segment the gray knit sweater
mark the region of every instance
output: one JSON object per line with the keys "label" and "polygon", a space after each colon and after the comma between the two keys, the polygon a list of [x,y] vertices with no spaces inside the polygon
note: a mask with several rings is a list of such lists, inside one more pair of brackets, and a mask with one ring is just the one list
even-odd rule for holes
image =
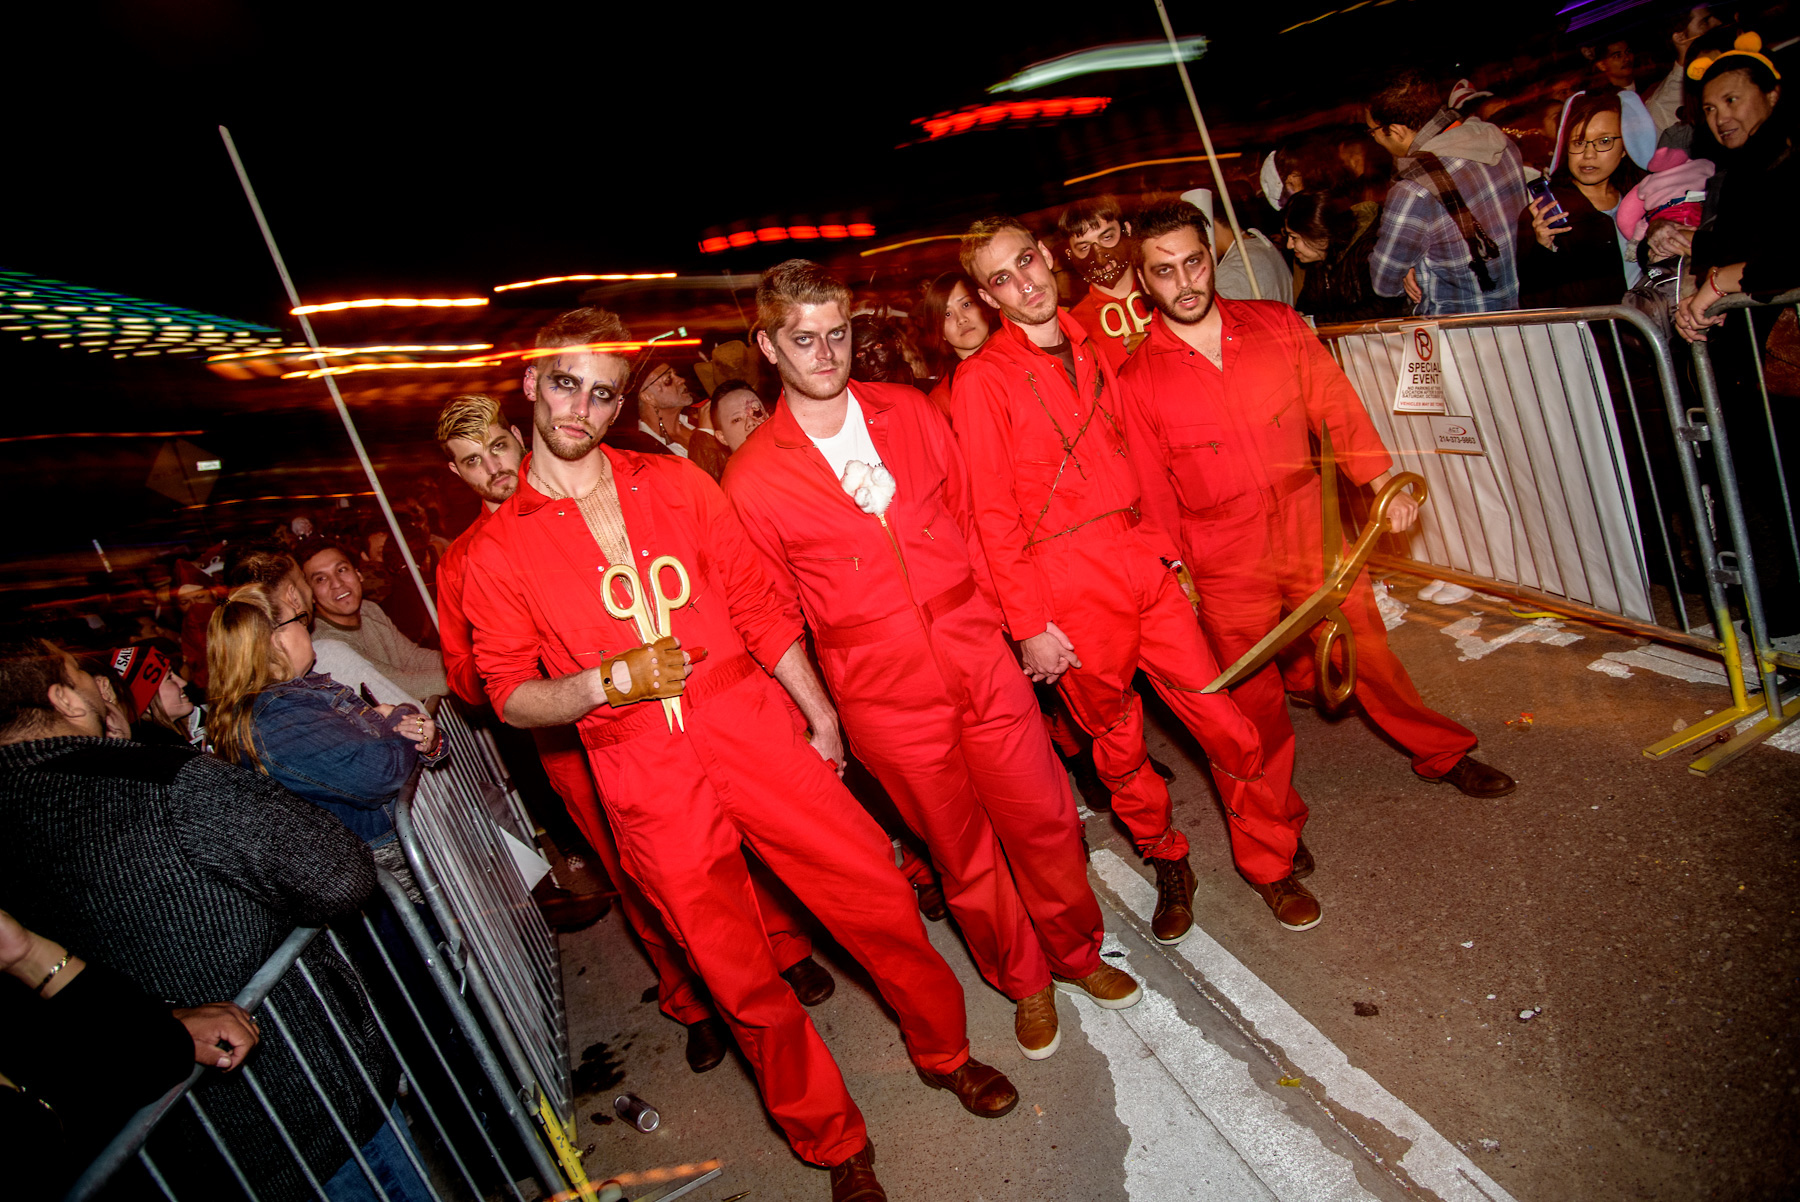
{"label": "gray knit sweater", "polygon": [[[332,816],[260,775],[184,748],[153,747],[99,738],[57,738],[0,746],[0,848],[4,848],[0,904],[29,928],[124,972],[152,997],[178,1008],[232,998],[295,926],[316,926],[356,912],[376,888],[370,851]],[[305,1185],[239,1073],[210,1072],[196,1091],[264,1198],[306,1197]],[[360,1143],[375,1133],[380,1114],[295,970],[270,995]],[[321,1181],[349,1158],[266,1010],[259,1018],[264,1038],[249,1060]],[[389,1100],[396,1075],[355,972],[320,938],[303,957]],[[183,1147],[201,1138],[184,1105],[164,1123],[149,1147],[165,1169],[219,1164],[210,1151],[191,1154]]]}

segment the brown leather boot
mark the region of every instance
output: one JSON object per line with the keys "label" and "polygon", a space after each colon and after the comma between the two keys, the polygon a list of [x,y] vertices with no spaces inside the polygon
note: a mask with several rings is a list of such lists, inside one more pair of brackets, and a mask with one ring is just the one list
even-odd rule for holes
{"label": "brown leather boot", "polygon": [[732,1038],[729,1029],[723,1021],[715,1016],[686,1026],[686,1038],[685,1057],[691,1071],[698,1074],[707,1072],[719,1065],[727,1054]]}
{"label": "brown leather boot", "polygon": [[888,1196],[876,1177],[872,1168],[872,1144],[867,1144],[864,1149],[839,1164],[830,1166],[831,1202],[887,1202]]}
{"label": "brown leather boot", "polygon": [[929,922],[942,921],[948,913],[946,900],[941,887],[936,881],[927,884],[915,886],[915,892],[922,917]]}
{"label": "brown leather boot", "polygon": [[949,1090],[955,1094],[965,1109],[978,1117],[999,1118],[1012,1111],[1019,1100],[1016,1091],[1006,1076],[995,1069],[971,1058],[953,1072],[945,1074],[929,1072],[920,1067],[917,1071],[922,1081],[933,1088]]}
{"label": "brown leather boot", "polygon": [[1055,984],[1018,1001],[1015,1012],[1015,1037],[1022,1054],[1029,1060],[1042,1060],[1052,1055],[1060,1045],[1061,1036],[1055,1002]]}
{"label": "brown leather boot", "polygon": [[1192,898],[1196,880],[1187,854],[1176,860],[1156,858],[1150,861],[1156,873],[1158,897],[1152,923],[1153,933],[1158,942],[1167,945],[1177,944],[1187,937],[1193,925]]}
{"label": "brown leather boot", "polygon": [[1297,845],[1292,862],[1291,877],[1297,880],[1311,875],[1315,869],[1315,863],[1312,855],[1302,840],[1297,840]]}
{"label": "brown leather boot", "polygon": [[1449,783],[1470,797],[1490,799],[1508,795],[1516,789],[1516,782],[1507,774],[1466,755],[1441,777],[1436,778],[1422,777],[1432,783]]}
{"label": "brown leather boot", "polygon": [[1322,918],[1322,908],[1316,898],[1291,875],[1283,880],[1267,884],[1250,883],[1270,908],[1284,928],[1295,931],[1305,931],[1319,924]]}
{"label": "brown leather boot", "polygon": [[1136,1005],[1142,998],[1142,989],[1131,976],[1104,962],[1098,969],[1082,978],[1053,977],[1056,989],[1076,996],[1084,996],[1102,1008],[1111,1009],[1124,1009]]}
{"label": "brown leather boot", "polygon": [[781,978],[788,983],[803,1006],[812,1007],[819,1005],[833,996],[835,989],[835,981],[829,971],[809,956],[780,971]]}

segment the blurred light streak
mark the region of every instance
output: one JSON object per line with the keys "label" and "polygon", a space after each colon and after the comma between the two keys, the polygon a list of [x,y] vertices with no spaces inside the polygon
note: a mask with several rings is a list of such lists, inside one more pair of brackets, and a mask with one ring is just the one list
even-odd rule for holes
{"label": "blurred light streak", "polygon": [[[1011,77],[989,87],[987,92],[1026,91],[1096,72],[1167,66],[1178,60],[1164,39],[1151,39],[1098,46],[1031,64]],[[1205,53],[1208,43],[1204,36],[1193,35],[1178,40],[1180,58],[1191,62]]]}
{"label": "blurred light streak", "polygon": [[0,443],[87,438],[167,438],[200,436],[206,434],[204,429],[167,431],[115,431],[93,432],[71,432],[21,435],[0,437]]}
{"label": "blurred light streak", "polygon": [[911,124],[923,126],[931,140],[963,133],[975,128],[995,126],[1008,121],[1029,121],[1091,115],[1102,111],[1112,102],[1110,97],[1084,96],[995,102],[937,114],[929,118],[916,118]]}
{"label": "blurred light streak", "polygon": [[451,368],[480,368],[497,366],[510,359],[526,360],[573,353],[622,354],[636,352],[654,344],[658,348],[697,346],[702,342],[698,338],[655,341],[645,340],[614,341],[541,348],[530,348],[499,352],[490,355],[454,361],[355,364],[282,373],[281,379],[316,379],[325,377],[379,371],[444,369]]}
{"label": "blurred light streak", "polygon": [[275,501],[288,501],[366,497],[377,495],[372,491],[319,494],[270,495],[219,500],[197,505],[182,506],[183,510],[207,509],[236,504]]}
{"label": "blurred light streak", "polygon": [[208,363],[253,357],[257,358],[292,357],[304,360],[374,354],[433,352],[467,352],[493,349],[491,343],[469,344],[411,345],[394,345],[359,347],[327,347],[314,351],[308,346],[298,346],[241,351],[208,356]]}
{"label": "blurred light streak", "polygon": [[1205,162],[1214,157],[1221,160],[1241,157],[1241,152],[1222,152],[1215,156],[1201,155],[1138,161],[1122,165],[1063,181],[1064,187],[1139,167],[1190,162]]}
{"label": "blurred light streak", "polygon": [[465,298],[379,298],[350,301],[342,301],[300,306],[290,309],[290,314],[296,316],[357,309],[389,307],[407,308],[420,307],[437,308],[486,306],[490,298],[482,297]]}
{"label": "blurred light streak", "polygon": [[911,246],[937,241],[959,241],[963,235],[959,234],[947,234],[926,236],[889,244],[865,250],[860,252],[860,257],[867,257]]}
{"label": "blurred light streak", "polygon": [[669,279],[677,278],[677,272],[656,272],[652,273],[609,273],[556,276],[496,286],[493,291],[497,293],[557,283],[600,281],[606,282]]}
{"label": "blurred light streak", "polygon": [[700,251],[708,254],[719,253],[729,249],[747,247],[755,244],[788,240],[836,240],[875,237],[877,227],[865,221],[843,224],[768,226],[703,239],[698,244]]}

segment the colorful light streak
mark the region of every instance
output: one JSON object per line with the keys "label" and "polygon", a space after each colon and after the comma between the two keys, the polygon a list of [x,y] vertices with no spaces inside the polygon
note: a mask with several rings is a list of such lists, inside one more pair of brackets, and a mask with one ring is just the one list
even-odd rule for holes
{"label": "colorful light streak", "polygon": [[394,345],[359,347],[326,347],[315,351],[305,345],[234,352],[209,356],[207,362],[220,362],[248,358],[292,357],[303,360],[378,354],[437,352],[452,352],[461,353],[493,349],[491,344]]}
{"label": "colorful light streak", "polygon": [[493,291],[497,293],[559,283],[596,281],[607,282],[656,280],[677,278],[677,272],[657,272],[653,273],[609,273],[556,276],[496,286]]}
{"label": "colorful light streak", "polygon": [[755,244],[785,241],[837,240],[875,237],[876,227],[866,221],[842,224],[771,226],[706,238],[699,243],[699,249],[704,253],[719,253],[730,249],[747,247]]}
{"label": "colorful light streak", "polygon": [[867,257],[911,246],[938,241],[959,241],[963,235],[959,234],[925,236],[884,245],[861,251],[859,257]]}
{"label": "colorful light streak", "polygon": [[[989,87],[987,92],[1027,91],[1081,76],[1098,72],[1168,66],[1177,62],[1166,39],[1151,39],[1098,46],[1034,63],[1009,78]],[[1206,37],[1195,35],[1177,40],[1181,60],[1192,61],[1204,54],[1208,45]]]}
{"label": "colorful light streak", "polygon": [[[1064,187],[1135,168],[1189,162],[1206,162],[1213,156],[1199,155],[1138,161],[1114,167],[1063,181]],[[1215,156],[1221,160],[1241,157],[1241,152],[1223,152]]]}
{"label": "colorful light streak", "polygon": [[1102,112],[1111,102],[1111,97],[1095,96],[1081,96],[1018,101],[1003,101],[971,106],[952,112],[939,113],[929,118],[914,119],[911,124],[923,126],[930,141],[963,133],[979,127],[993,127],[1012,121],[1054,120],[1074,116],[1086,116]]}
{"label": "colorful light streak", "polygon": [[295,316],[351,310],[389,307],[402,308],[431,308],[476,307],[489,305],[489,298],[483,297],[463,298],[376,298],[348,301],[340,301],[300,306],[290,310],[290,314]]}
{"label": "colorful light streak", "polygon": [[187,310],[151,301],[12,271],[0,271],[0,331],[17,334],[21,341],[54,342],[60,349],[82,349],[91,354],[111,349],[114,358],[141,357],[171,353],[218,350],[228,346],[245,349],[282,343],[278,330],[265,326]]}
{"label": "colorful light streak", "polygon": [[629,354],[649,347],[664,348],[699,346],[702,341],[697,338],[682,339],[611,341],[543,348],[529,348],[507,351],[456,361],[355,364],[282,373],[281,379],[317,379],[325,377],[379,371],[448,369],[453,368],[475,369],[498,366],[509,360],[527,360],[572,353]]}

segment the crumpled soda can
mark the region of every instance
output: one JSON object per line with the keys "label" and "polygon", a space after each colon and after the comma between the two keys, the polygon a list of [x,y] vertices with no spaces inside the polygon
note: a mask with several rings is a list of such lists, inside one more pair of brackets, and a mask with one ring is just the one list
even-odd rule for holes
{"label": "crumpled soda can", "polygon": [[660,1114],[656,1109],[633,1093],[625,1093],[617,1096],[614,1101],[614,1108],[619,1117],[643,1133],[653,1133],[660,1125]]}

